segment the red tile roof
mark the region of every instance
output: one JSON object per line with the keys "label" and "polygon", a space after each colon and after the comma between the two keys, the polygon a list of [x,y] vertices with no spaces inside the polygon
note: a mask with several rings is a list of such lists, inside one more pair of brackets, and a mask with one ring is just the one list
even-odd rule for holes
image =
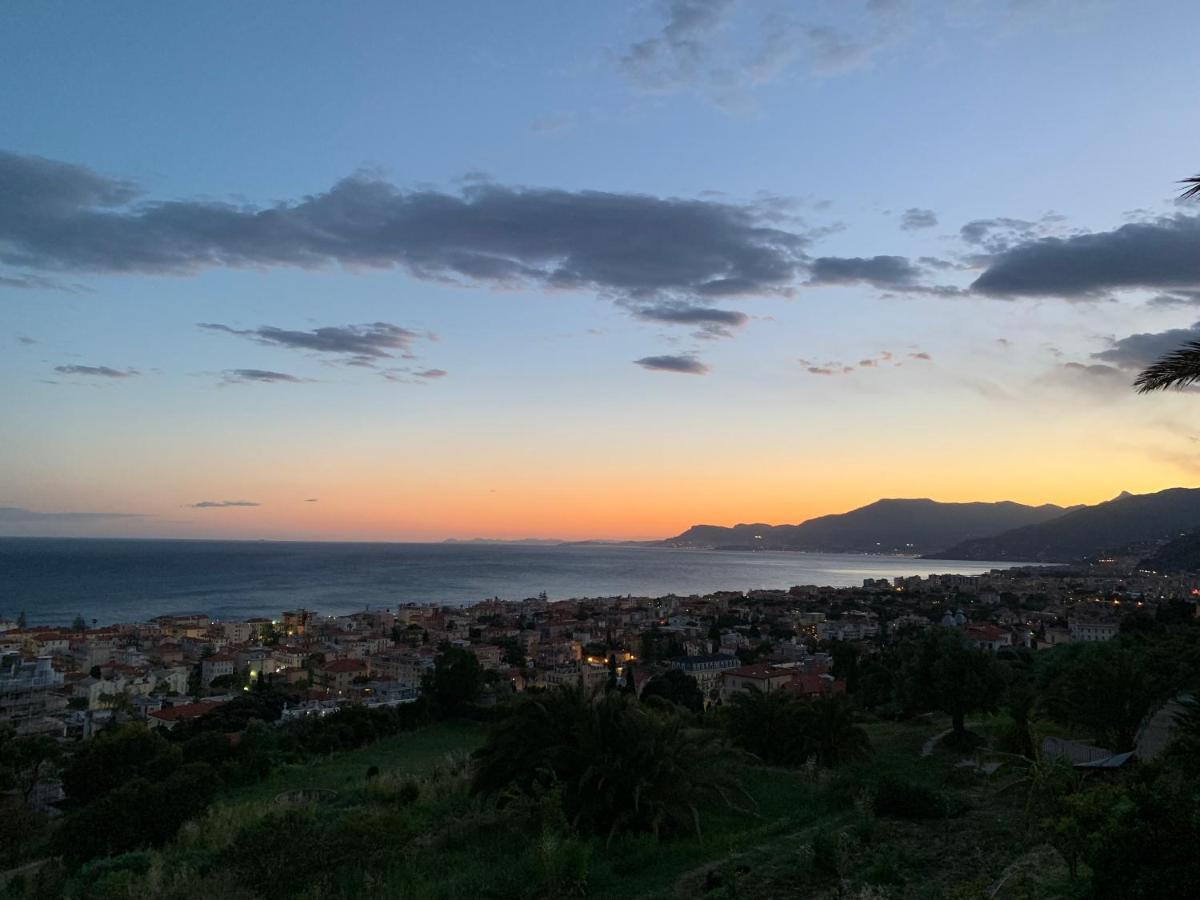
{"label": "red tile roof", "polygon": [[164,721],[174,721],[197,718],[223,705],[228,701],[203,701],[201,702],[170,707],[149,713],[149,715]]}

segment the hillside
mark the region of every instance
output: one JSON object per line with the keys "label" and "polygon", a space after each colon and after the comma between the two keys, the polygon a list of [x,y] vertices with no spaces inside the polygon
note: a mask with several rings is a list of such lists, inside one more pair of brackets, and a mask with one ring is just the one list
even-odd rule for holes
{"label": "hillside", "polygon": [[1200,527],[1200,489],[1172,488],[1157,493],[1140,495],[1123,494],[1113,500],[1077,509],[1050,521],[1023,526],[994,536],[963,540],[926,557],[936,559],[1034,561],[1045,562],[1073,562],[1126,550],[1131,547],[1168,541]]}
{"label": "hillside", "polygon": [[1139,568],[1162,573],[1191,572],[1200,571],[1200,532],[1192,532],[1177,538],[1160,547],[1154,554],[1142,560],[1139,564]]}
{"label": "hillside", "polygon": [[883,499],[846,513],[823,516],[794,525],[739,524],[731,527],[699,525],[660,543],[664,546],[696,549],[797,550],[821,552],[927,553],[962,539],[990,537],[1020,526],[1049,521],[1062,515],[1068,510],[1051,504],[1034,507],[1007,501],[991,503],[943,503],[928,499]]}

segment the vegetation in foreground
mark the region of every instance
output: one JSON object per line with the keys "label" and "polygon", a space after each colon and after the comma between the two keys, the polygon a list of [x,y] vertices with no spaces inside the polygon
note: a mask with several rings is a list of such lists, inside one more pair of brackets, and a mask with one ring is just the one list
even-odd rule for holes
{"label": "vegetation in foreground", "polygon": [[[530,897],[1153,897],[1200,892],[1200,868],[1191,850],[1200,834],[1200,710],[1187,704],[1172,749],[1160,760],[1128,771],[1087,774],[1039,754],[1043,733],[1120,743],[1162,701],[1189,688],[1200,657],[1200,624],[1135,619],[1118,641],[1031,654],[978,652],[936,629],[865,657],[840,647],[839,666],[852,684],[851,697],[812,701],[751,694],[699,715],[659,695],[642,701],[616,687],[591,696],[575,691],[532,694],[499,711],[472,708],[473,681],[447,659],[447,683],[429,693],[445,712],[420,704],[390,712],[351,710],[320,720],[284,725],[251,724],[233,744],[225,736],[237,708],[171,740],[125,725],[80,747],[61,773],[75,807],[51,823],[12,807],[3,818],[7,897],[152,898]],[[20,778],[10,737],[5,749],[9,779]]]}

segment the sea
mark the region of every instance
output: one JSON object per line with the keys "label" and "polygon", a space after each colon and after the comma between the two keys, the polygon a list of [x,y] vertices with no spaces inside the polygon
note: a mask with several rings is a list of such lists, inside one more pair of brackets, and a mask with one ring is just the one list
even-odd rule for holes
{"label": "sea", "polygon": [[364,543],[38,538],[0,538],[0,618],[14,619],[23,611],[30,625],[66,625],[79,616],[98,625],[143,621],[165,614],[204,613],[216,620],[269,616],[300,606],[329,616],[414,603],[465,605],[486,599],[519,600],[544,593],[552,600],[588,597],[689,595],[724,590],[783,589],[796,585],[856,586],[864,579],[942,573],[976,574],[1015,564],[926,560],[905,557],[772,551],[760,552],[687,550],[637,545],[578,544],[556,545],[484,543]]}

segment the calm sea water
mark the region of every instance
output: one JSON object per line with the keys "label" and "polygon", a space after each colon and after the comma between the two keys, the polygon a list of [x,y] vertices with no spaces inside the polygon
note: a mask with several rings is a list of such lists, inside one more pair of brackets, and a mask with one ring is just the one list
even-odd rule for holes
{"label": "calm sea water", "polygon": [[625,595],[684,595],[714,591],[783,588],[799,584],[858,586],[864,578],[951,572],[969,574],[1012,565],[1003,563],[938,561],[857,555],[768,552],[690,551],[638,546],[546,546],[499,544],[407,544],[0,538],[0,617],[14,618],[23,610],[31,624],[67,624],[77,615],[104,624],[145,620],[161,614],[192,612],[228,619],[274,614],[300,605],[329,615],[414,602],[466,604],[492,597],[515,601],[544,591],[552,599]]}

